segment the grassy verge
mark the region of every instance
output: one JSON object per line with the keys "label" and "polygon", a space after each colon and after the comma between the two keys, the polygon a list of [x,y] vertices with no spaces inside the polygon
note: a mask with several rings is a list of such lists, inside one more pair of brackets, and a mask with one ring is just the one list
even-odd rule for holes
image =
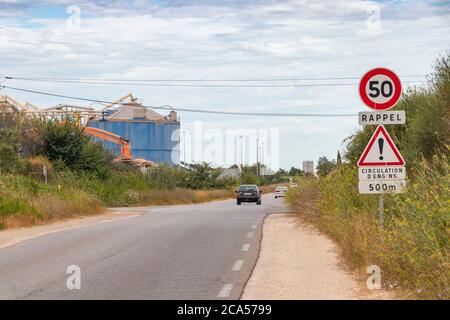
{"label": "grassy verge", "polygon": [[80,215],[95,214],[103,211],[101,202],[96,196],[85,191],[70,187],[62,188],[55,184],[45,184],[31,177],[16,175],[2,175],[0,178],[0,229],[15,227],[28,226]]}
{"label": "grassy verge", "polygon": [[450,203],[448,197],[450,193],[450,173],[448,161],[444,158],[431,162],[423,162],[417,169],[417,173],[403,195],[385,195],[385,224],[383,229],[379,228],[377,212],[377,196],[357,194],[357,172],[355,166],[343,165],[326,177],[321,179],[310,178],[301,180],[298,188],[290,189],[287,200],[303,222],[315,225],[322,231],[334,239],[341,246],[344,257],[350,268],[364,274],[368,265],[378,265],[381,269],[383,286],[388,289],[393,288],[400,289],[402,293],[412,298],[435,299],[450,299]]}
{"label": "grassy verge", "polygon": [[[222,189],[196,190],[176,187],[172,188],[162,188],[155,186],[152,180],[154,176],[147,176],[135,171],[122,171],[114,172],[106,179],[101,179],[93,175],[85,173],[66,171],[54,175],[48,184],[31,176],[12,174],[0,175],[0,229],[36,225],[77,216],[97,214],[104,211],[104,207],[158,205],[187,204],[199,203],[235,197],[234,188]],[[274,186],[263,186],[264,193],[273,191]]]}
{"label": "grassy verge", "polygon": [[0,229],[37,225],[77,216],[97,214],[104,211],[104,207],[117,206],[161,205],[197,203],[228,198],[234,195],[233,190],[193,190],[180,188],[170,189],[152,189],[148,184],[143,176],[137,174],[126,177],[119,174],[105,181],[91,177],[87,178],[70,173],[66,173],[53,178],[52,182],[48,184],[30,177],[18,175],[0,175]]}

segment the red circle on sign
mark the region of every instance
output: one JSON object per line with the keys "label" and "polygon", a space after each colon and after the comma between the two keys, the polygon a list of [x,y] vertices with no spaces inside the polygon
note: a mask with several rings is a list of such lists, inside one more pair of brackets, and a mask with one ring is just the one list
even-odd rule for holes
{"label": "red circle on sign", "polygon": [[[359,90],[360,96],[362,100],[369,108],[377,110],[387,110],[393,107],[397,103],[401,96],[402,88],[400,80],[398,76],[392,71],[388,69],[384,68],[377,68],[371,70],[364,75],[361,80],[359,86]],[[378,103],[375,101],[367,94],[366,89],[367,84],[369,80],[378,75],[383,75],[389,78],[393,86],[393,93],[391,98],[387,101],[383,103]]]}

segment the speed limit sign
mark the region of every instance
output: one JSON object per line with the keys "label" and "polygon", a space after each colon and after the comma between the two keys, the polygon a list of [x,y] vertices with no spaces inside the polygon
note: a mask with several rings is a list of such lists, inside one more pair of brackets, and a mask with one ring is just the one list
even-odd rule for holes
{"label": "speed limit sign", "polygon": [[361,80],[359,86],[359,90],[362,101],[370,108],[376,110],[387,110],[393,107],[397,103],[401,96],[402,88],[399,77],[395,73],[388,69],[382,68],[376,68],[366,73]]}

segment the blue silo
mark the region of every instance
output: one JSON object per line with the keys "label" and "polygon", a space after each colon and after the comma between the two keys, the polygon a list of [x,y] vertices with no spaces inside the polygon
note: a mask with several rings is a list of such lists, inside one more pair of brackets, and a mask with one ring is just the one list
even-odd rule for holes
{"label": "blue silo", "polygon": [[[130,143],[133,158],[142,158],[159,163],[163,163],[171,166],[178,165],[180,160],[180,123],[175,112],[172,110],[168,116],[163,116],[148,108],[144,108],[138,104],[130,104],[121,106],[112,114],[89,120],[86,126],[102,129],[113,133],[128,139]],[[120,153],[120,146],[110,142],[101,140],[106,149],[111,150],[117,157]]]}

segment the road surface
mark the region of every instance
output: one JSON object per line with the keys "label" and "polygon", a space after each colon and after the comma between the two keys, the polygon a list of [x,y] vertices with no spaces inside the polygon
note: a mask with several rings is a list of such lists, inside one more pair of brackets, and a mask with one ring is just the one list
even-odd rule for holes
{"label": "road surface", "polygon": [[[204,204],[154,207],[143,208],[145,214],[127,219],[103,222],[41,236],[0,250],[0,299],[238,299],[249,277],[257,259],[260,242],[262,222],[267,214],[286,211],[282,199],[276,199],[270,194],[263,196],[262,205],[248,204],[237,206],[234,200],[218,201]],[[79,266],[81,273],[80,289],[67,289],[67,281],[73,274],[67,274],[67,268],[72,265]]]}

